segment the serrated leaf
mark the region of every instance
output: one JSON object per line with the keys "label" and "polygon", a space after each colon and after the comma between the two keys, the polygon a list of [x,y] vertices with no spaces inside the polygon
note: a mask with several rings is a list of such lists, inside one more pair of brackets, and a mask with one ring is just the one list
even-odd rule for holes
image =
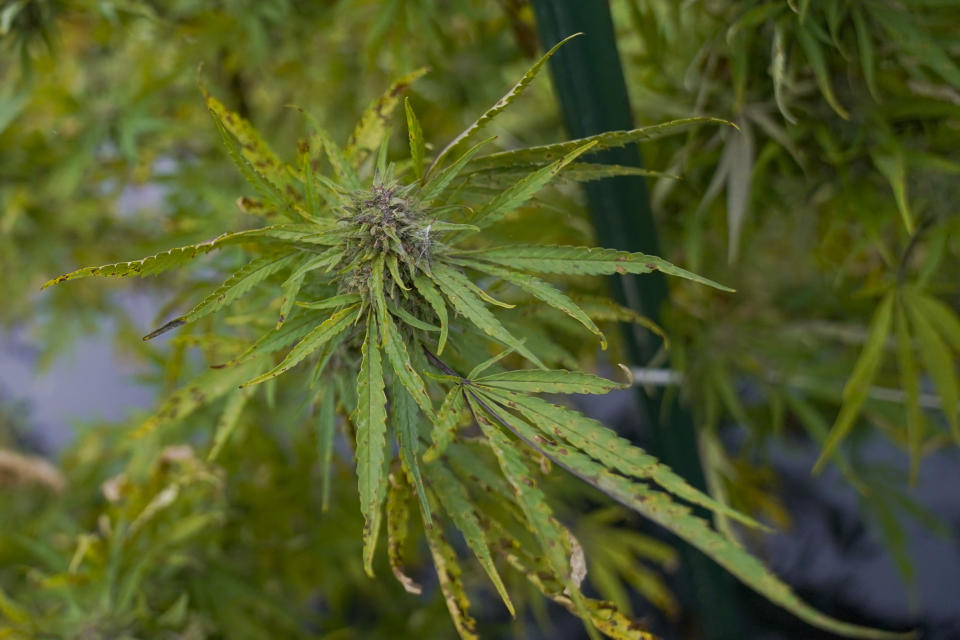
{"label": "serrated leaf", "polygon": [[921,359],[927,372],[931,377],[940,396],[942,410],[950,425],[955,440],[960,444],[960,392],[956,371],[956,363],[949,348],[931,324],[927,316],[911,304],[907,308],[914,331]]}
{"label": "serrated leaf", "polygon": [[419,274],[414,279],[414,286],[435,312],[440,324],[440,335],[438,341],[437,354],[442,355],[448,337],[449,327],[449,321],[446,305],[442,297],[430,279],[423,275]]}
{"label": "serrated leaf", "polygon": [[418,194],[419,200],[424,203],[428,203],[437,198],[444,193],[449,184],[459,175],[469,161],[478,153],[480,149],[494,140],[495,138],[491,137],[480,142],[465,152],[453,163],[435,175],[427,178]]}
{"label": "serrated leaf", "polygon": [[399,384],[395,377],[391,387],[390,402],[390,415],[396,438],[402,466],[410,482],[416,490],[421,509],[430,517],[430,507],[421,473],[419,461],[419,416],[415,402],[403,385]]}
{"label": "serrated leaf", "polygon": [[433,162],[427,172],[428,174],[443,161],[446,155],[475,136],[514,100],[523,93],[527,86],[531,83],[545,63],[549,60],[558,49],[570,40],[582,34],[576,33],[564,39],[555,45],[549,50],[533,65],[528,70],[514,86],[491,107],[487,110],[475,121],[446,145]]}
{"label": "serrated leaf", "polygon": [[443,537],[442,527],[437,526],[421,511],[425,531],[425,535],[449,613],[461,640],[479,640],[476,623],[469,613],[469,602],[460,577],[462,573],[455,553]]}
{"label": "serrated leaf", "polygon": [[93,276],[112,277],[122,277],[155,275],[185,264],[198,257],[226,245],[265,235],[269,228],[259,229],[223,234],[211,240],[196,244],[172,249],[134,261],[121,262],[93,267],[86,267],[60,276],[46,282],[41,289],[66,281]]}
{"label": "serrated leaf", "polygon": [[440,457],[455,438],[461,414],[464,408],[462,390],[458,385],[449,390],[436,415],[432,422],[431,444],[424,455],[424,461],[430,462]]}
{"label": "serrated leaf", "polygon": [[224,128],[239,144],[239,151],[251,166],[277,186],[285,183],[286,172],[283,164],[248,120],[229,110],[216,98],[204,91],[206,104],[216,122]]}
{"label": "serrated leaf", "polygon": [[560,290],[533,276],[526,274],[514,272],[491,264],[466,260],[457,260],[459,264],[493,275],[511,284],[568,315],[600,338],[602,350],[608,347],[605,336],[596,325],[587,313],[576,303]]}
{"label": "serrated leaf", "polygon": [[910,472],[911,484],[915,484],[918,475],[923,437],[923,412],[919,403],[919,379],[907,317],[903,304],[896,304],[895,328],[900,382],[905,395],[905,417],[907,437],[907,448],[910,461]]}
{"label": "serrated leaf", "polygon": [[258,339],[240,354],[226,363],[212,366],[217,369],[234,366],[257,356],[269,354],[287,347],[307,334],[321,322],[322,314],[302,313],[297,315],[280,327],[274,327]]}
{"label": "serrated leaf", "polygon": [[585,372],[561,370],[514,370],[495,373],[471,381],[475,384],[525,393],[597,394],[606,394],[613,390],[628,388],[630,384],[617,383]]}
{"label": "serrated leaf", "polygon": [[370,319],[367,324],[367,331],[361,350],[362,359],[357,381],[357,407],[354,417],[357,441],[356,457],[360,503],[365,522],[363,533],[363,558],[364,570],[369,576],[373,577],[373,560],[382,517],[382,507],[386,491],[386,402],[381,355],[376,322]]}
{"label": "serrated leaf", "polygon": [[414,328],[431,332],[439,332],[441,328],[423,321],[416,317],[399,306],[388,302],[388,308],[391,314],[396,317],[404,323]]}
{"label": "serrated leaf", "polygon": [[552,571],[562,581],[589,633],[595,635],[582,593],[572,579],[570,562],[564,551],[565,530],[557,523],[542,491],[538,489],[525,464],[519,450],[498,427],[488,420],[480,410],[483,404],[479,402],[474,414],[499,463],[501,470],[513,489],[515,500],[523,512],[528,524],[538,541]]}
{"label": "serrated leaf", "polygon": [[333,314],[310,332],[294,346],[280,364],[269,371],[241,385],[243,387],[252,386],[277,377],[295,366],[348,328],[360,316],[360,304],[355,304]]}
{"label": "serrated leaf", "polygon": [[511,615],[515,617],[515,610],[512,602],[491,556],[487,540],[467,491],[457,478],[439,462],[427,466],[426,470],[432,488],[443,508],[461,533],[480,564],[491,580]]}
{"label": "serrated leaf", "polygon": [[281,287],[282,296],[279,316],[277,326],[282,326],[291,312],[297,300],[297,298],[302,287],[305,274],[291,274]]}
{"label": "serrated leaf", "polygon": [[319,401],[319,411],[316,419],[318,454],[318,460],[320,465],[321,489],[321,511],[327,511],[329,504],[331,485],[332,462],[334,447],[336,408],[335,385],[328,380],[318,395]]}
{"label": "serrated leaf", "polygon": [[915,231],[915,226],[907,195],[906,184],[907,179],[905,158],[902,151],[898,150],[891,153],[874,153],[872,157],[875,165],[888,181],[892,190],[906,230],[909,235],[913,235]]}
{"label": "serrated leaf", "polygon": [[433,271],[432,279],[456,310],[487,335],[507,346],[512,348],[539,367],[546,368],[540,360],[531,352],[497,320],[474,291],[475,286],[462,272],[441,263],[432,266]]}
{"label": "serrated leaf", "polygon": [[422,594],[422,587],[409,576],[404,569],[404,551],[409,533],[409,485],[404,474],[394,472],[389,474],[389,480],[386,502],[386,522],[388,546],[388,558],[391,570],[406,592],[417,595]]}
{"label": "serrated leaf", "polygon": [[414,175],[417,181],[421,181],[424,175],[425,141],[421,126],[411,105],[409,98],[405,98],[404,103],[407,124],[409,143],[411,157]]}
{"label": "serrated leaf", "polygon": [[824,445],[820,455],[813,469],[813,473],[818,473],[836,448],[852,428],[869,391],[870,386],[883,360],[884,347],[890,333],[894,296],[891,292],[882,300],[873,317],[864,346],[851,375],[843,390],[843,402],[838,416]]}
{"label": "serrated leaf", "polygon": [[619,147],[638,142],[651,140],[683,132],[695,126],[707,123],[721,124],[732,126],[729,121],[706,117],[688,118],[636,129],[606,132],[574,140],[495,153],[475,160],[468,169],[470,172],[525,165],[542,165],[556,160],[585,144],[594,143],[593,152]]}
{"label": "serrated leaf", "polygon": [[[554,179],[554,181],[585,182],[621,176],[636,176],[675,179],[680,180],[679,176],[644,168],[621,165],[601,164],[586,162],[573,162],[565,167]],[[491,187],[506,184],[511,184],[527,175],[539,165],[521,165],[517,167],[507,167],[487,170],[483,172],[473,171],[469,168],[471,184],[478,184]]]}
{"label": "serrated leaf", "polygon": [[393,112],[400,102],[401,96],[408,86],[426,73],[429,69],[425,67],[411,72],[396,80],[384,94],[370,104],[362,115],[350,137],[345,151],[347,156],[352,162],[355,167],[361,165],[373,150],[377,149],[387,135],[387,125]]}
{"label": "serrated leaf", "polygon": [[523,177],[488,201],[471,219],[471,223],[481,228],[494,224],[526,203],[530,198],[544,187],[566,166],[596,145],[594,141],[578,147],[558,160]]}
{"label": "serrated leaf", "polygon": [[360,295],[355,293],[347,293],[334,296],[321,300],[305,302],[298,302],[297,306],[307,309],[316,310],[332,309],[351,304],[359,303],[361,299]]}
{"label": "serrated leaf", "polygon": [[267,256],[254,259],[235,272],[230,277],[186,314],[172,320],[144,337],[144,340],[152,339],[174,328],[191,323],[230,304],[275,273],[288,267],[296,257],[295,255],[280,256]]}
{"label": "serrated leaf", "polygon": [[603,248],[541,245],[508,245],[462,254],[469,259],[482,260],[530,273],[544,273],[578,275],[642,274],[657,271],[683,278],[725,291],[733,290],[708,279],[678,267],[661,258],[645,254]]}
{"label": "serrated leaf", "polygon": [[579,451],[566,449],[548,441],[537,440],[533,428],[504,409],[493,409],[493,418],[514,432],[532,447],[545,453],[557,464],[576,476],[589,482],[612,498],[663,526],[702,551],[756,592],[814,626],[850,637],[895,639],[912,637],[912,634],[887,632],[842,622],[821,613],[798,598],[790,588],[738,544],[715,531],[707,522],[691,513],[689,507],[674,503],[667,495],[645,485],[614,474]]}
{"label": "serrated leaf", "polygon": [[693,487],[654,457],[620,436],[600,422],[573,410],[524,394],[488,387],[486,392],[499,402],[519,412],[548,438],[560,437],[581,452],[600,462],[606,467],[630,477],[652,481],[682,499],[733,519],[753,528],[764,528],[753,519],[729,507]]}
{"label": "serrated leaf", "polygon": [[244,407],[248,398],[248,394],[241,390],[235,389],[229,395],[216,427],[212,446],[207,458],[207,462],[214,462],[222,449],[235,431]]}

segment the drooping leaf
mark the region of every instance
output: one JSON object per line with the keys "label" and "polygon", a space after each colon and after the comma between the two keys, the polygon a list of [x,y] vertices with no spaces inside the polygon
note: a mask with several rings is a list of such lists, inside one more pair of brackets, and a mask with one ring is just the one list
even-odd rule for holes
{"label": "drooping leaf", "polygon": [[395,472],[389,474],[386,504],[386,510],[388,549],[388,558],[391,569],[394,575],[408,593],[418,595],[422,593],[422,587],[407,574],[404,568],[404,552],[409,533],[409,491],[410,487],[404,474]]}
{"label": "drooping leaf", "polygon": [[258,356],[271,353],[287,347],[311,331],[324,319],[322,315],[307,312],[298,314],[280,327],[274,327],[259,338],[239,355],[224,364],[216,364],[213,368],[218,368],[230,367]]}
{"label": "drooping leaf", "polygon": [[354,417],[357,441],[356,458],[361,511],[365,521],[363,532],[363,561],[365,573],[373,577],[373,560],[382,517],[382,507],[386,492],[386,399],[379,339],[376,322],[369,320],[367,326],[367,332],[361,349],[362,359],[356,385],[357,393],[357,407]]}
{"label": "drooping leaf", "polygon": [[467,544],[491,580],[511,615],[515,617],[515,609],[492,558],[487,540],[467,491],[457,478],[439,462],[425,466],[431,486],[441,505],[463,536]]}
{"label": "drooping leaf", "polygon": [[870,386],[883,360],[885,344],[890,333],[894,296],[892,292],[883,298],[873,317],[864,347],[857,361],[851,376],[843,389],[843,404],[829,436],[813,469],[814,474],[818,472],[842,440],[852,428],[869,391]]}
{"label": "drooping leaf", "polygon": [[960,352],[960,319],[955,312],[946,305],[933,297],[908,290],[907,297],[911,304],[917,307],[921,313],[927,317],[932,327],[938,332],[954,351]]}
{"label": "drooping leaf", "polygon": [[678,267],[656,256],[602,248],[538,245],[508,245],[462,254],[467,258],[486,261],[530,273],[544,273],[582,275],[640,274],[659,271],[725,291],[733,290],[703,277]]}
{"label": "drooping leaf", "polygon": [[572,580],[570,561],[564,550],[565,531],[554,518],[545,496],[532,479],[518,449],[495,424],[489,421],[483,412],[483,405],[478,403],[474,414],[500,465],[501,470],[513,489],[514,495],[554,574],[561,580],[574,603],[577,614],[583,621],[591,637],[596,636],[584,598],[578,587]]}
{"label": "drooping leaf", "polygon": [[455,552],[444,538],[442,528],[427,520],[426,514],[421,511],[428,545],[449,613],[461,640],[479,640],[476,622],[469,613],[469,601],[466,595],[461,579],[462,573]]}
{"label": "drooping leaf", "polygon": [[457,177],[471,159],[486,145],[496,139],[491,137],[478,143],[464,153],[453,163],[436,174],[428,177],[418,195],[421,202],[429,203],[445,192],[450,183]]}
{"label": "drooping leaf", "polygon": [[488,387],[487,392],[512,409],[519,412],[548,438],[561,438],[580,451],[611,469],[630,477],[651,480],[679,498],[734,519],[748,526],[759,528],[764,528],[753,519],[697,490],[653,456],[621,437],[601,423],[578,412],[529,395]]}
{"label": "drooping leaf", "polygon": [[[773,602],[814,626],[853,638],[899,639],[912,637],[912,634],[883,631],[842,622],[821,613],[798,598],[789,587],[768,570],[759,560],[746,551],[737,543],[714,531],[706,521],[692,514],[689,507],[675,503],[667,495],[645,485],[614,474],[579,451],[567,449],[546,440],[536,440],[535,430],[502,407],[492,411],[494,419],[513,431],[533,448],[544,452],[556,463],[576,476],[589,481],[612,498],[663,526],[702,551],[747,585]],[[494,397],[487,400],[495,403]]]}
{"label": "drooping leaf", "polygon": [[820,90],[827,102],[839,116],[845,120],[849,120],[849,113],[841,106],[834,93],[830,78],[831,74],[821,47],[814,36],[807,29],[801,28],[796,30],[796,36],[812,68]]}

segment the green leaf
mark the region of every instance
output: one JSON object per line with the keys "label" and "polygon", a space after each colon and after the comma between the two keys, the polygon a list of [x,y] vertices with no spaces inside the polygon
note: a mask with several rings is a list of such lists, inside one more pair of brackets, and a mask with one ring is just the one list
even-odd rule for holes
{"label": "green leaf", "polygon": [[463,253],[464,257],[490,262],[529,273],[545,273],[579,275],[610,275],[615,273],[626,274],[641,274],[656,271],[683,278],[725,291],[733,290],[703,277],[678,267],[656,256],[602,248],[538,245],[508,245],[467,253]]}
{"label": "green leaf", "polygon": [[535,440],[536,433],[529,425],[513,416],[505,409],[492,409],[493,418],[514,432],[536,450],[542,450],[557,464],[576,476],[592,484],[615,500],[654,521],[699,549],[756,592],[814,626],[846,636],[860,638],[910,638],[912,634],[887,632],[841,622],[821,613],[796,597],[789,587],[769,571],[765,566],[736,543],[715,531],[707,522],[691,513],[689,507],[675,503],[667,495],[645,485],[614,474],[579,451],[567,449],[546,440]]}
{"label": "green leaf", "polygon": [[404,323],[414,328],[431,332],[440,332],[440,328],[417,318],[399,306],[388,302],[388,308],[391,314],[399,319]]}
{"label": "green leaf", "polygon": [[250,375],[263,369],[263,361],[249,361],[230,369],[208,371],[194,379],[191,383],[173,393],[164,400],[155,414],[139,425],[132,433],[132,438],[138,438],[153,432],[158,428],[186,417],[199,408],[235,389],[241,381],[247,379]]}
{"label": "green leaf", "polygon": [[390,415],[398,445],[401,462],[410,482],[416,489],[421,508],[430,517],[430,507],[419,464],[419,416],[416,405],[407,390],[395,378],[390,389]]}
{"label": "green leaf", "polygon": [[839,116],[845,120],[849,120],[849,114],[839,103],[834,93],[830,80],[831,73],[820,45],[807,29],[799,28],[794,32],[812,68],[821,92],[828,103]]}
{"label": "green leaf", "polygon": [[428,203],[444,194],[447,187],[460,173],[466,165],[481,148],[496,139],[492,137],[480,142],[468,150],[452,164],[435,175],[427,178],[418,195],[421,202]]}
{"label": "green leaf", "polygon": [[476,384],[526,393],[598,394],[605,394],[615,389],[629,388],[630,384],[617,383],[591,374],[577,371],[557,370],[512,370],[492,374],[470,381]]}
{"label": "green leaf", "polygon": [[282,326],[293,309],[302,286],[306,274],[291,274],[281,287],[282,295],[280,311],[277,326]]}
{"label": "green leaf", "polygon": [[887,179],[893,191],[897,206],[908,234],[913,235],[915,231],[915,226],[906,191],[906,164],[902,151],[898,150],[892,153],[882,154],[876,153],[872,155],[875,166]]}
{"label": "green leaf", "polygon": [[852,7],[851,16],[855,29],[861,66],[867,88],[874,100],[879,101],[880,97],[876,82],[875,59],[872,41],[868,25],[864,14],[863,5],[856,5]]}
{"label": "green leaf", "polygon": [[360,314],[360,304],[355,304],[333,314],[310,332],[299,342],[294,346],[280,364],[269,371],[255,378],[244,383],[242,387],[252,386],[276,377],[294,367],[329,341],[348,329]]}
{"label": "green leaf", "polygon": [[335,434],[336,410],[335,386],[331,380],[324,380],[325,384],[318,395],[319,401],[319,410],[316,420],[318,452],[318,459],[321,470],[321,511],[327,511],[329,505],[330,493],[332,485],[331,478]]}
{"label": "green leaf", "polygon": [[228,397],[225,405],[217,424],[212,446],[207,458],[207,462],[214,462],[222,449],[235,431],[249,394],[236,388]]}
{"label": "green leaf", "polygon": [[536,193],[544,187],[565,167],[581,155],[597,145],[594,141],[578,147],[560,159],[525,176],[517,181],[490,200],[471,218],[471,223],[481,228],[494,224],[523,205]]}
{"label": "green leaf", "polygon": [[514,168],[523,165],[542,165],[556,160],[586,144],[594,143],[593,152],[619,147],[638,142],[651,140],[683,132],[693,127],[708,123],[720,124],[734,126],[729,121],[706,117],[688,118],[636,129],[606,132],[583,138],[540,146],[529,147],[487,155],[471,163],[468,171],[473,172],[506,167]]}
{"label": "green leaf", "polygon": [[202,255],[226,245],[240,242],[262,235],[271,228],[267,228],[224,234],[205,242],[172,249],[134,261],[121,262],[94,267],[86,267],[50,280],[43,285],[41,289],[70,280],[93,276],[110,277],[122,277],[155,275],[183,265]]}
{"label": "green leaf", "polygon": [[[528,524],[538,541],[552,571],[562,581],[575,605],[577,613],[584,623],[592,638],[596,633],[592,627],[584,598],[571,576],[572,568],[564,550],[565,531],[554,518],[552,511],[542,491],[538,489],[525,464],[519,450],[502,431],[487,419],[484,413],[475,410],[475,416],[497,459],[503,473],[512,487],[516,501],[525,515]],[[480,408],[484,403],[478,403]]]}
{"label": "green leaf", "polygon": [[733,519],[753,528],[764,528],[758,522],[718,501],[693,487],[654,457],[620,436],[600,422],[573,410],[524,394],[488,387],[486,393],[501,403],[520,413],[548,438],[561,438],[583,453],[600,462],[605,466],[627,476],[652,481],[682,499]]}
{"label": "green leaf", "polygon": [[404,104],[407,123],[410,151],[414,174],[414,177],[420,182],[423,178],[424,173],[425,143],[424,136],[419,122],[411,105],[409,98],[405,98]]}
{"label": "green leaf", "polygon": [[383,347],[395,376],[415,403],[428,417],[432,418],[434,414],[432,404],[424,382],[422,378],[414,367],[404,341],[390,317],[386,316],[387,324],[381,330],[385,337]]}
{"label": "green leaf", "polygon": [[386,518],[388,546],[388,558],[391,570],[406,592],[417,595],[422,594],[422,587],[409,576],[404,569],[404,552],[409,533],[409,485],[404,474],[391,472],[389,476],[389,481],[386,500]]}
{"label": "green leaf", "polygon": [[467,544],[491,580],[511,615],[515,617],[515,609],[491,556],[487,540],[469,496],[462,483],[447,469],[440,462],[426,466],[426,470],[432,488],[444,509],[464,538]]}
{"label": "green leaf", "polygon": [[907,295],[910,304],[915,306],[919,312],[926,316],[930,323],[937,331],[950,345],[953,350],[960,352],[960,319],[951,308],[935,298],[908,290]]}
{"label": "green leaf", "polygon": [[457,260],[457,263],[498,277],[570,316],[600,338],[602,349],[606,350],[608,345],[605,336],[590,317],[579,305],[558,289],[533,276],[504,269],[495,265],[469,260]]}
{"label": "green leaf", "polygon": [[287,347],[307,334],[321,322],[322,315],[307,312],[296,315],[282,326],[273,328],[263,335],[239,355],[226,363],[212,366],[216,369],[231,367],[257,356],[269,354]]}
{"label": "green leaf", "polygon": [[853,426],[862,405],[866,398],[873,380],[883,360],[885,344],[890,333],[894,295],[892,291],[882,300],[873,317],[864,347],[856,363],[853,371],[843,390],[843,404],[829,436],[813,469],[813,473],[818,473],[837,447]]}
{"label": "green leaf", "polygon": [[346,149],[346,156],[352,160],[354,166],[360,166],[373,150],[377,149],[387,135],[389,120],[393,112],[400,102],[401,96],[408,86],[426,73],[429,69],[425,67],[408,73],[393,83],[383,95],[369,105],[362,115],[349,139]]}
{"label": "green leaf", "polygon": [[940,396],[942,410],[951,427],[955,440],[960,444],[960,393],[956,371],[956,363],[948,346],[936,331],[925,314],[913,305],[908,305],[907,309],[918,345],[922,362],[933,381]]}
{"label": "green leaf", "polygon": [[414,286],[420,294],[432,308],[437,316],[440,326],[440,335],[438,341],[437,354],[442,355],[446,342],[448,338],[449,326],[448,314],[445,302],[430,279],[423,275],[419,274],[414,279]]}
{"label": "green leaf", "polygon": [[469,601],[466,595],[461,579],[462,571],[457,560],[456,554],[443,537],[442,527],[436,526],[421,510],[427,542],[449,613],[461,640],[479,640],[476,623],[469,613]]}
{"label": "green leaf", "polygon": [[895,329],[896,333],[898,364],[900,372],[900,382],[906,398],[905,407],[906,430],[907,434],[907,446],[910,462],[910,472],[911,484],[915,483],[918,475],[921,456],[921,448],[923,441],[923,412],[919,403],[919,378],[906,313],[904,309],[905,303],[896,304]]}
{"label": "green leaf", "polygon": [[357,407],[354,417],[357,441],[356,458],[361,511],[365,521],[362,538],[364,571],[373,577],[373,560],[382,517],[382,507],[386,491],[386,396],[384,390],[383,370],[376,323],[370,318],[367,325],[367,331],[361,350],[362,358],[357,383]]}
{"label": "green leaf", "polygon": [[358,303],[361,301],[360,295],[355,293],[347,293],[334,296],[321,300],[309,302],[298,302],[297,306],[307,309],[318,310],[337,308],[347,305]]}
{"label": "green leaf", "polygon": [[544,364],[500,323],[486,307],[478,295],[474,293],[473,283],[459,271],[439,262],[433,266],[432,279],[457,311],[468,319],[484,333],[505,345],[512,348],[539,367],[546,368]]}
{"label": "green leaf", "polygon": [[432,422],[433,426],[431,434],[432,443],[424,455],[424,461],[430,462],[440,457],[455,438],[461,415],[464,408],[462,389],[458,384],[449,390],[435,417]]}
{"label": "green leaf", "polygon": [[555,45],[548,51],[535,63],[528,70],[514,86],[491,107],[484,112],[478,119],[448,143],[435,159],[428,170],[428,174],[432,172],[433,168],[440,164],[447,154],[469,141],[523,92],[536,76],[542,67],[560,47],[570,40],[582,34],[576,33],[566,38]]}
{"label": "green leaf", "polygon": [[165,333],[172,329],[191,323],[230,304],[275,273],[288,267],[296,257],[295,255],[286,255],[281,257],[273,256],[267,256],[255,259],[243,266],[186,314],[172,320],[145,336],[143,340],[149,340]]}

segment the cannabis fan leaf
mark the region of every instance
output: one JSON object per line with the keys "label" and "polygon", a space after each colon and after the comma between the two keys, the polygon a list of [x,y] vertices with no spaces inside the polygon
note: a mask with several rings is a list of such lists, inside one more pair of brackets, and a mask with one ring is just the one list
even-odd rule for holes
{"label": "cannabis fan leaf", "polygon": [[[279,378],[311,388],[320,407],[317,427],[326,504],[337,419],[353,437],[363,526],[363,566],[370,575],[385,514],[391,568],[409,592],[421,589],[404,573],[402,547],[408,533],[410,501],[418,504],[426,538],[455,627],[463,639],[477,636],[457,557],[444,532],[446,523],[458,530],[512,613],[514,608],[493,558],[497,553],[547,595],[582,617],[591,636],[599,631],[616,638],[650,637],[610,605],[583,596],[576,538],[555,516],[541,485],[551,480],[532,460],[548,460],[694,544],[757,591],[811,623],[853,637],[894,637],[831,619],[807,606],[750,554],[690,512],[693,503],[756,527],[756,523],[691,487],[656,460],[595,421],[534,394],[605,393],[623,385],[586,373],[561,369],[536,320],[509,314],[514,304],[494,296],[494,285],[502,285],[514,300],[535,300],[576,321],[605,348],[607,343],[593,316],[558,286],[533,275],[572,276],[661,272],[710,286],[723,287],[653,256],[587,247],[496,244],[488,230],[536,205],[536,195],[558,176],[587,180],[636,171],[574,162],[592,152],[680,131],[710,119],[693,119],[539,147],[480,155],[493,140],[475,141],[483,129],[524,92],[555,46],[502,98],[429,161],[422,130],[409,100],[404,103],[411,159],[391,161],[389,124],[403,91],[422,71],[403,77],[363,114],[344,149],[315,123],[312,137],[301,141],[293,165],[282,162],[249,123],[205,92],[206,102],[229,155],[258,196],[239,200],[243,211],[269,219],[271,224],[140,260],[78,270],[47,284],[94,275],[119,277],[160,273],[224,246],[241,246],[249,260],[189,311],[149,334],[148,339],[242,303],[268,308],[271,317],[259,339],[170,400],[140,431],[156,429],[230,393],[211,457],[226,445],[250,388]],[[466,437],[461,430],[472,427],[480,436]],[[502,185],[490,199],[489,184]]]}

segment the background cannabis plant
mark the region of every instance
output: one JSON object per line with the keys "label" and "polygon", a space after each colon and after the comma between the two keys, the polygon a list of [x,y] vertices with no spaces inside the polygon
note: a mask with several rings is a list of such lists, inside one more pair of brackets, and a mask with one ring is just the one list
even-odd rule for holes
{"label": "background cannabis plant", "polygon": [[[691,503],[753,528],[761,525],[696,490],[653,458],[594,420],[536,394],[605,393],[626,385],[565,368],[564,350],[541,330],[541,317],[513,313],[531,298],[571,319],[607,348],[598,320],[644,320],[609,301],[595,298],[582,304],[539,276],[587,276],[662,272],[720,289],[725,288],[654,256],[580,246],[505,243],[497,227],[536,204],[532,199],[554,179],[587,180],[652,171],[578,161],[584,154],[679,132],[711,121],[697,118],[566,142],[486,153],[494,138],[479,140],[481,131],[524,91],[561,42],[539,59],[509,92],[437,153],[431,154],[410,101],[403,101],[410,158],[398,162],[391,153],[390,124],[405,88],[426,71],[420,69],[398,80],[364,112],[343,148],[310,117],[315,133],[300,142],[293,163],[282,162],[247,121],[207,93],[206,102],[230,156],[257,195],[238,199],[240,209],[269,223],[133,261],[81,269],[50,281],[48,285],[89,276],[147,276],[175,268],[215,249],[241,247],[245,263],[190,310],[144,337],[150,339],[230,307],[235,326],[260,334],[251,344],[219,346],[213,369],[173,395],[134,434],[142,439],[224,396],[222,412],[208,450],[210,462],[226,450],[246,404],[260,388],[273,395],[279,383],[305,389],[315,407],[324,509],[330,504],[332,462],[338,423],[353,445],[361,513],[363,568],[372,576],[378,539],[385,528],[390,568],[406,590],[418,594],[422,588],[407,572],[404,560],[414,503],[450,614],[461,638],[477,636],[456,553],[444,534],[448,523],[458,530],[512,614],[515,609],[493,556],[500,556],[545,595],[579,615],[592,636],[597,630],[617,639],[650,637],[612,604],[586,597],[579,589],[588,565],[576,536],[558,521],[537,481],[555,465],[690,542],[758,592],[815,625],[857,638],[898,636],[836,621],[807,606],[737,543],[691,512]],[[189,449],[171,449],[158,464],[188,464],[189,473],[205,473]],[[175,483],[154,497],[144,514],[176,500]],[[122,476],[104,492],[120,495]],[[129,523],[131,535],[145,515]]]}

